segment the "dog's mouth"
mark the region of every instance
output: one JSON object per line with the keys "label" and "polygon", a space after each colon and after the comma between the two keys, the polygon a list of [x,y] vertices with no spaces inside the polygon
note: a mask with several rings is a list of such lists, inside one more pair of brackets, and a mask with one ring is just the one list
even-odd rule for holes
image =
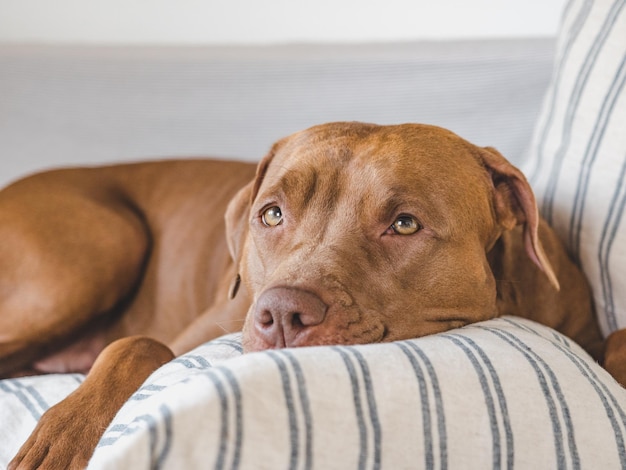
{"label": "dog's mouth", "polygon": [[387,333],[384,327],[380,334],[372,335],[367,334],[351,336],[337,332],[330,332],[327,334],[316,334],[302,335],[294,340],[281,340],[268,342],[261,336],[254,332],[246,332],[244,329],[242,343],[244,352],[248,353],[275,349],[299,347],[329,346],[334,345],[350,345],[380,343],[386,341]]}

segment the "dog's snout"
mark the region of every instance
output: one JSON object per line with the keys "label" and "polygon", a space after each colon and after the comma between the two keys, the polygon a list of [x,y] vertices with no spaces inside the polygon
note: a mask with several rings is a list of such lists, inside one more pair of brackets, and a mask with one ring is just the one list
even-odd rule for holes
{"label": "dog's snout", "polygon": [[306,344],[306,337],[312,328],[323,323],[326,317],[327,305],[316,295],[308,291],[296,288],[282,287],[274,287],[261,294],[255,306],[254,318],[255,328],[268,347],[288,347]]}

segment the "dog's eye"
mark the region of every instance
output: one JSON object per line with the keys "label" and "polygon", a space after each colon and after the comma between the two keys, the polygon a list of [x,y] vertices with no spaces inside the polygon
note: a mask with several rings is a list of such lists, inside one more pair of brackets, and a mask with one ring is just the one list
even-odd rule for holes
{"label": "dog's eye", "polygon": [[280,224],[282,221],[283,216],[280,207],[276,206],[272,206],[265,210],[262,215],[262,220],[265,225],[269,227],[274,227]]}
{"label": "dog's eye", "polygon": [[415,233],[421,229],[419,222],[413,217],[409,215],[402,215],[397,218],[394,223],[390,227],[393,232],[400,235],[410,235]]}

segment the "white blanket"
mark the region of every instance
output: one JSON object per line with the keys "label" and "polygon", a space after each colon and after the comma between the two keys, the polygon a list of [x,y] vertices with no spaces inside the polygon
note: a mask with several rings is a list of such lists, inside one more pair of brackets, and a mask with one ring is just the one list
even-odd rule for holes
{"label": "white blanket", "polygon": [[[550,329],[528,321],[506,317],[433,336],[387,344],[289,349],[242,355],[239,335],[227,336],[204,345],[160,368],[128,401],[103,436],[89,466],[94,469],[211,468],[341,468],[432,468],[626,468],[626,392],[577,345]],[[34,426],[42,411],[75,388],[82,380],[77,374],[0,381],[0,465],[5,465]],[[77,409],[76,419],[83,419]]]}

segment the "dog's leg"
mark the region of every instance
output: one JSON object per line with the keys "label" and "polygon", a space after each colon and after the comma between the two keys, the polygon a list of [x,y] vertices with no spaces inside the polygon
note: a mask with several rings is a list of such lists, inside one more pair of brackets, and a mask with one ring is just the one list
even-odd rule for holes
{"label": "dog's leg", "polygon": [[84,382],[68,397],[44,413],[32,434],[9,465],[8,470],[15,470],[39,468],[64,469],[81,469],[86,466],[102,434],[123,404],[153,371],[174,357],[171,351],[161,343],[146,337],[128,337],[113,342],[100,354]]}
{"label": "dog's leg", "polygon": [[611,375],[624,387],[626,387],[626,329],[622,329],[614,332],[607,338],[605,351],[604,366]]}
{"label": "dog's leg", "polygon": [[9,466],[9,470],[16,470],[38,468],[84,468],[92,454],[102,434],[124,403],[154,370],[175,357],[212,338],[228,332],[239,331],[249,306],[249,300],[243,287],[237,297],[231,301],[224,295],[223,301],[218,302],[199,317],[175,340],[170,349],[155,340],[145,337],[129,337],[115,341],[102,351],[85,380],[78,389],[43,415],[34,431]]}
{"label": "dog's leg", "polygon": [[[84,334],[88,325],[103,319],[131,293],[140,279],[149,246],[149,237],[142,220],[110,178],[91,170],[67,170],[40,174],[7,187],[0,195],[0,378],[28,369],[36,361],[55,352],[60,346],[68,346],[76,338],[71,335]],[[106,342],[100,337],[101,342],[87,359],[71,358],[76,364],[60,364],[58,372],[87,370]]]}

